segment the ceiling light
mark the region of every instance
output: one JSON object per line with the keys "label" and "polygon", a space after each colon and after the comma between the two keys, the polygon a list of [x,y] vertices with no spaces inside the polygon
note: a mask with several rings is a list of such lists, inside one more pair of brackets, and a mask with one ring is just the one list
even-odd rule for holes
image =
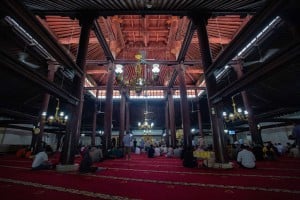
{"label": "ceiling light", "polygon": [[241,108],[236,108],[236,105],[233,97],[232,96],[232,101],[233,113],[226,114],[228,113],[224,112],[223,113],[223,117],[226,122],[243,121],[248,120],[248,111],[246,110],[243,111]]}

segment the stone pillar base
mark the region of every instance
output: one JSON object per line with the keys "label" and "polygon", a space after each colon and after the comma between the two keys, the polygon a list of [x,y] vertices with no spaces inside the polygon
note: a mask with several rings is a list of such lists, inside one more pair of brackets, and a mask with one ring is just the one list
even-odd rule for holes
{"label": "stone pillar base", "polygon": [[74,171],[78,171],[79,165],[80,164],[69,164],[65,165],[59,164],[60,165],[56,165],[56,171],[61,172],[67,172]]}

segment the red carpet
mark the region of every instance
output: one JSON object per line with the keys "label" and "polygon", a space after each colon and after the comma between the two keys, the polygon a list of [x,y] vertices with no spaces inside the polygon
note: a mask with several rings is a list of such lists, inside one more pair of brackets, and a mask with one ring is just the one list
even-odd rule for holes
{"label": "red carpet", "polygon": [[199,199],[204,197],[211,199],[253,199],[257,198],[278,199],[300,199],[300,160],[292,158],[280,158],[279,160],[270,162],[262,161],[257,163],[258,168],[254,170],[249,170],[236,168],[228,170],[216,169],[205,169],[199,168],[195,169],[183,168],[181,160],[177,159],[160,157],[151,159],[143,155],[133,155],[132,160],[128,161],[121,159],[106,160],[96,165],[107,168],[106,170],[98,172],[94,174],[62,173],[50,170],[46,171],[30,171],[31,160],[23,159],[18,159],[14,156],[0,156],[0,194],[2,199],[18,199],[22,198],[29,199],[35,199],[52,200],[56,198],[61,200],[68,199],[161,199]]}

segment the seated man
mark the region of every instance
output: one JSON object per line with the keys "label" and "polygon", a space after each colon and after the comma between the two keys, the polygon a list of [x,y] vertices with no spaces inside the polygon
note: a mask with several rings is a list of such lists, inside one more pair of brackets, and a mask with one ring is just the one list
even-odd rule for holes
{"label": "seated man", "polygon": [[194,157],[192,148],[190,147],[189,147],[184,151],[183,160],[183,166],[186,167],[193,168],[197,166],[197,159]]}
{"label": "seated man", "polygon": [[50,161],[49,163],[47,152],[46,154],[45,149],[41,148],[38,152],[34,157],[34,159],[32,165],[32,170],[37,170],[48,169],[52,169],[53,167],[51,163]]}
{"label": "seated man", "polygon": [[84,154],[83,158],[80,163],[79,168],[79,172],[82,173],[96,172],[98,169],[98,167],[97,166],[93,166],[92,153],[91,149],[90,148],[85,152],[85,156]]}
{"label": "seated man", "polygon": [[166,157],[173,157],[174,155],[174,151],[172,147],[169,147],[166,154]]}
{"label": "seated man", "polygon": [[136,147],[135,150],[135,154],[140,154],[141,152],[140,148],[138,147]]}
{"label": "seated man", "polygon": [[149,158],[153,158],[154,156],[155,151],[153,147],[153,146],[152,144],[148,150],[148,156]]}
{"label": "seated man", "polygon": [[161,154],[160,149],[157,145],[154,149],[155,153],[154,154],[155,157],[159,157]]}
{"label": "seated man", "polygon": [[255,164],[256,159],[253,153],[247,149],[247,145],[246,147],[243,143],[240,147],[241,149],[242,150],[238,153],[237,158],[237,162],[240,166],[244,168],[251,169],[256,167]]}

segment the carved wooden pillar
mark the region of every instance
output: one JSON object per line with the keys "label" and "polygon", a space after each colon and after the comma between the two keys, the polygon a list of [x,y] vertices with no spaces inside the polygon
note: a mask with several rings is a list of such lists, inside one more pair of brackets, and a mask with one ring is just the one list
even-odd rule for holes
{"label": "carved wooden pillar", "polygon": [[130,130],[130,105],[128,101],[126,101],[126,111],[125,109],[126,117],[126,127],[125,128],[128,133]]}
{"label": "carved wooden pillar", "polygon": [[109,63],[108,79],[106,87],[106,100],[105,105],[104,124],[104,150],[105,152],[109,149],[111,148],[111,144],[112,126],[112,120],[113,102],[113,84],[115,73],[115,67],[114,63]]}
{"label": "carved wooden pillar", "polygon": [[126,115],[126,89],[124,88],[122,88],[120,92],[121,93],[120,110],[120,124],[119,137],[119,141],[118,146],[121,147],[122,145],[123,138],[125,129]]}
{"label": "carved wooden pillar", "polygon": [[99,90],[96,90],[96,96],[94,104],[93,122],[92,132],[91,139],[91,145],[94,146],[95,144],[96,131],[97,123],[98,106],[99,101],[98,97],[99,93]]}
{"label": "carved wooden pillar", "polygon": [[165,134],[166,142],[166,146],[169,147],[170,145],[169,130],[170,129],[169,124],[169,110],[168,101],[166,101],[165,104],[165,132],[166,136]]}
{"label": "carved wooden pillar", "polygon": [[172,90],[168,91],[168,99],[169,115],[169,120],[171,135],[171,145],[174,149],[176,146],[176,133],[175,118],[174,103],[173,96],[171,92],[171,91]]}
{"label": "carved wooden pillar", "polygon": [[[200,52],[202,60],[207,90],[207,94],[208,98],[216,91],[216,80],[214,76],[215,75],[207,76],[206,72],[209,67],[212,63],[212,59],[211,57],[209,44],[207,31],[206,29],[207,19],[204,17],[192,16],[193,21],[196,26],[199,42]],[[228,163],[228,156],[225,155],[224,129],[222,114],[222,106],[218,105],[212,105],[208,99],[208,105],[210,109],[211,124],[212,130],[213,140],[214,146],[214,150],[216,154],[216,161],[222,163]]]}
{"label": "carved wooden pillar", "polygon": [[200,137],[204,137],[203,129],[202,126],[203,128],[202,123],[201,112],[200,107],[200,103],[198,99],[197,104],[197,109],[196,107],[197,111],[197,117],[198,121],[199,135]]}
{"label": "carved wooden pillar", "polygon": [[[241,92],[241,93],[243,101],[245,108],[248,112],[248,118],[249,130],[251,134],[252,140],[253,143],[262,145],[263,143],[262,139],[257,127],[257,123],[255,118],[251,104],[249,101],[246,90]],[[240,60],[238,60],[236,64],[232,65],[235,72],[236,72],[237,76],[238,79],[242,78],[243,74],[243,70],[242,61]]]}
{"label": "carved wooden pillar", "polygon": [[64,139],[63,149],[61,157],[61,164],[74,164],[74,158],[79,139],[80,135],[81,120],[82,114],[83,105],[84,97],[83,92],[86,75],[86,57],[88,49],[89,40],[90,32],[93,24],[94,16],[85,16],[80,19],[81,25],[81,31],[80,35],[79,46],[77,54],[76,63],[82,70],[84,72],[83,76],[79,78],[75,77],[74,81],[76,96],[79,100],[79,104],[76,106],[68,106],[71,114],[69,122],[67,125],[67,130],[66,135]]}
{"label": "carved wooden pillar", "polygon": [[[50,99],[50,94],[46,93],[45,92],[43,99],[42,107],[40,112],[39,117],[38,127],[40,130],[40,132],[36,135],[34,132],[32,136],[31,148],[33,149],[33,152],[35,155],[41,146],[42,142],[42,137],[44,132],[45,122],[44,116],[43,115],[42,117],[43,113],[47,113],[49,101]],[[58,67],[57,63],[50,61],[48,63],[48,74],[47,79],[52,82],[53,82],[55,75],[56,70],[57,72]]]}
{"label": "carved wooden pillar", "polygon": [[180,91],[181,113],[183,129],[184,143],[184,147],[185,149],[192,148],[192,137],[190,127],[190,118],[188,102],[187,97],[187,91],[185,83],[185,77],[184,66],[181,64],[177,66],[176,69],[178,73],[179,85]]}

